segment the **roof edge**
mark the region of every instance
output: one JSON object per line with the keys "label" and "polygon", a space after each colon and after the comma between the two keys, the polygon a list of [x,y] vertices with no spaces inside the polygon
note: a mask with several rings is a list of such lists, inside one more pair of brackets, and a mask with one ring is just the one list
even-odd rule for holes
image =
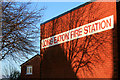
{"label": "roof edge", "polygon": [[48,20],[40,24],[41,25],[42,25],[48,22],[60,17],[70,12],[72,12],[72,11],[84,6],[96,1],[97,0],[90,0],[92,1],[85,2],[85,3],[74,8],[61,14]]}
{"label": "roof edge", "polygon": [[19,66],[22,66],[23,65],[32,59],[37,56],[41,56],[38,54],[35,55],[31,58],[26,61]]}

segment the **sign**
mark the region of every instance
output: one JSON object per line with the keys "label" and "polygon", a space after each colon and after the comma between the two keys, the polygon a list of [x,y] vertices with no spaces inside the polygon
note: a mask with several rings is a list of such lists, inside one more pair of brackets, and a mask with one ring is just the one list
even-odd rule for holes
{"label": "sign", "polygon": [[90,35],[104,31],[114,28],[114,24],[113,15],[110,16],[102,19],[101,19],[85,25],[78,27],[62,33],[58,34],[42,40],[41,42],[41,46],[42,50],[44,48],[46,48],[56,45],[66,42],[76,39]]}

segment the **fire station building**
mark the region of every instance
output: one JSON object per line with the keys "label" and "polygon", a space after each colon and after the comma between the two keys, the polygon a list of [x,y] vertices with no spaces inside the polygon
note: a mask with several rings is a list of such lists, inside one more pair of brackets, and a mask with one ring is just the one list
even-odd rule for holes
{"label": "fire station building", "polygon": [[118,78],[118,55],[120,52],[119,46],[120,42],[119,40],[120,38],[120,23],[120,6],[119,2],[113,1],[115,2],[98,2],[98,0],[93,1],[95,2],[88,2],[62,14],[41,24],[41,31],[40,36],[41,34],[40,47],[40,55],[37,55],[21,65],[21,78],[24,79],[44,79],[48,78],[52,79],[52,78],[56,79],[61,78],[76,79],[78,80],[82,78]]}

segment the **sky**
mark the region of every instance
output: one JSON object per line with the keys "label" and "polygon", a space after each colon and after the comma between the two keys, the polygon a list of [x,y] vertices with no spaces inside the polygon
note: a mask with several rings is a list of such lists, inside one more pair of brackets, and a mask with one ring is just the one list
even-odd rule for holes
{"label": "sky", "polygon": [[[32,3],[29,8],[32,10],[37,9],[35,10],[39,9],[38,10],[41,8],[45,8],[46,9],[42,12],[43,16],[40,22],[41,23],[36,24],[39,28],[40,26],[40,24],[48,20],[50,20],[50,19],[55,17],[61,14],[74,8],[86,2],[32,2]],[[20,65],[24,62],[20,62],[22,63],[16,65],[16,66],[20,71]],[[39,41],[35,44],[40,45],[40,40],[37,40]],[[31,56],[28,57],[30,58],[34,56],[35,55],[37,54],[35,54]],[[8,63],[4,64],[7,65],[7,64]],[[25,61],[28,59],[24,60]],[[3,63],[2,64],[3,66]]]}
{"label": "sky", "polygon": [[[31,4],[31,8],[34,9],[39,9],[44,7],[45,9],[43,12],[42,22],[44,22],[48,20],[61,14],[74,8],[86,2],[34,2]],[[90,0],[86,0],[88,1]]]}
{"label": "sky", "polygon": [[85,3],[83,2],[46,2],[45,4],[44,2],[46,9],[44,13],[43,20],[44,23],[47,19],[48,20],[61,14],[72,9],[73,8],[77,7],[75,6],[80,6],[78,5]]}

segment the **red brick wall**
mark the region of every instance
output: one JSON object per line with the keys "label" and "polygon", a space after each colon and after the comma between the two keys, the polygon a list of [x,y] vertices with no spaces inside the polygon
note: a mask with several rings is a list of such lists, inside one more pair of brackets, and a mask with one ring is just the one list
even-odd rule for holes
{"label": "red brick wall", "polygon": [[[93,2],[89,4],[72,11],[62,16],[50,21],[46,23],[41,25],[41,40],[52,36],[72,29],[89,23],[95,21],[109,16],[114,15],[114,27],[113,29],[102,32],[95,34],[71,41],[67,42],[54,46],[45,49],[41,49],[41,54],[43,54],[43,57],[41,65],[41,78],[110,78],[114,77],[114,61],[113,57],[117,55],[117,28],[116,23],[117,25],[116,14],[116,2]],[[87,65],[84,64],[88,63],[87,64]]]}
{"label": "red brick wall", "polygon": [[[21,79],[23,80],[27,79],[30,80],[34,79],[32,80],[39,79],[40,79],[40,56],[38,55],[33,58],[29,60],[25,63],[21,65]],[[28,67],[29,65],[32,66],[33,71],[32,69],[32,75],[30,75],[26,74],[27,65]]]}

